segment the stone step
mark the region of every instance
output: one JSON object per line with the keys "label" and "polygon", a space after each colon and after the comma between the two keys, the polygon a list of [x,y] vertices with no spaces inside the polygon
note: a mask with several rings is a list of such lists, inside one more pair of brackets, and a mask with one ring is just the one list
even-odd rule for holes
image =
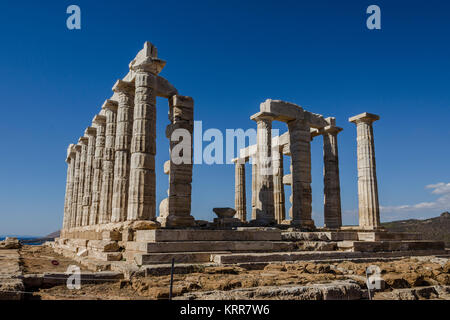
{"label": "stone step", "polygon": [[416,250],[412,251],[375,252],[351,252],[339,251],[317,252],[289,252],[267,253],[243,253],[221,254],[213,254],[210,261],[220,264],[256,263],[269,262],[281,262],[304,261],[314,261],[344,259],[373,258],[405,257],[416,256],[425,256],[445,254],[445,250]]}
{"label": "stone step", "polygon": [[281,241],[281,230],[198,230],[192,229],[182,230],[160,229],[155,230],[136,230],[136,241],[141,242],[165,242],[188,241]]}
{"label": "stone step", "polygon": [[344,239],[347,240],[372,241],[384,241],[388,240],[392,241],[397,240],[422,240],[423,238],[422,233],[404,232],[380,232],[375,231],[375,232],[357,232],[358,238],[356,239]]}
{"label": "stone step", "polygon": [[231,252],[179,252],[157,253],[150,253],[146,254],[135,252],[128,251],[124,255],[127,262],[135,262],[138,266],[142,265],[161,264],[165,264],[170,263],[174,258],[176,263],[203,263],[211,261],[212,254],[228,254]]}
{"label": "stone step", "polygon": [[185,242],[128,242],[125,244],[126,250],[128,250],[145,253],[156,253],[179,252],[193,252],[228,251],[236,252],[249,251],[267,252],[274,251],[286,251],[295,250],[295,243],[291,242],[271,241],[187,241]]}
{"label": "stone step", "polygon": [[338,242],[339,249],[347,251],[360,252],[379,252],[383,251],[387,252],[394,251],[403,251],[426,250],[445,250],[445,244],[441,241],[415,240],[409,241],[346,241]]}

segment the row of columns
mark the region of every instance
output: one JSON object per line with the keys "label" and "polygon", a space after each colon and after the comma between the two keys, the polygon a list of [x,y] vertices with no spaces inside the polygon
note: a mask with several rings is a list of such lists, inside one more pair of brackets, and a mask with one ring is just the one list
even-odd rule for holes
{"label": "row of columns", "polygon": [[[326,118],[329,125],[313,132],[304,120],[295,120],[288,122],[289,134],[289,153],[291,157],[291,176],[292,193],[291,200],[292,204],[290,224],[310,228],[315,226],[311,216],[311,160],[310,141],[317,135],[323,135],[324,183],[324,227],[337,230],[342,224],[338,148],[337,137],[342,128],[336,127],[334,118]],[[271,131],[271,115],[266,113],[259,113],[253,119],[258,123],[257,140],[257,154],[253,157],[252,170],[252,220],[262,224],[267,224],[273,222],[282,223],[285,219],[285,201],[283,177],[283,152],[284,146],[272,146]],[[366,112],[349,119],[349,121],[355,123],[357,127],[358,190],[359,214],[359,228],[372,230],[380,227],[380,221],[374,145],[372,123],[380,117]],[[235,160],[235,199],[236,217],[242,221],[246,220],[245,164],[246,159],[239,158]]]}
{"label": "row of columns", "polygon": [[[158,75],[166,63],[156,57],[156,48],[147,42],[144,49],[147,58],[132,62],[130,67],[134,74],[134,80],[128,81],[118,80],[113,88],[117,100],[108,100],[103,104],[101,112],[93,118],[92,126],[87,128],[77,144],[69,146],[67,160],[68,165],[63,225],[64,230],[83,226],[141,220],[156,220],[156,189],[155,166],[156,144],[156,101],[158,81],[167,86],[167,80],[161,81]],[[194,220],[190,215],[192,161],[171,167],[169,195],[169,221],[163,224],[171,227],[170,221],[177,221],[176,225],[191,225]],[[192,147],[193,125],[193,98],[181,96],[175,94],[168,96],[170,113],[176,115],[170,118],[172,125],[183,126],[191,136],[182,142]]]}

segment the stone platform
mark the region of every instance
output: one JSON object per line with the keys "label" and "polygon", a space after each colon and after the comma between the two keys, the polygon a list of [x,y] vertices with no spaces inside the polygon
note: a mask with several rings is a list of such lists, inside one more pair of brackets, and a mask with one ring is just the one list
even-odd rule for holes
{"label": "stone platform", "polygon": [[124,231],[112,231],[104,232],[101,240],[75,239],[57,239],[54,244],[55,251],[70,256],[78,261],[88,261],[92,264],[98,263],[103,268],[127,269],[127,267],[138,268],[154,265],[170,264],[173,259],[176,263],[197,264],[213,263],[220,264],[255,263],[285,261],[301,261],[387,257],[398,257],[445,254],[444,242],[421,240],[421,235],[416,233],[391,233],[383,231],[363,231],[359,230],[303,232],[282,230],[275,228],[245,228],[241,227],[234,230],[180,229],[163,229]]}

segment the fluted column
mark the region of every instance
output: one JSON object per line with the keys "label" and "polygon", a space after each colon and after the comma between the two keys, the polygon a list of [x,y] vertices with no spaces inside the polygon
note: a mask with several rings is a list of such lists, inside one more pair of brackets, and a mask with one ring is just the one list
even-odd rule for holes
{"label": "fluted column", "polygon": [[162,226],[169,227],[184,227],[194,225],[195,221],[194,217],[190,215],[191,211],[191,190],[193,163],[193,120],[194,102],[191,97],[178,95],[169,98],[169,117],[171,124],[166,128],[166,133],[170,146],[169,179],[169,189],[167,215],[158,219]]}
{"label": "fluted column", "polygon": [[92,202],[92,190],[93,170],[93,166],[95,151],[96,129],[93,127],[89,127],[85,130],[85,134],[88,138],[88,143],[86,159],[85,173],[84,188],[83,201],[82,226],[89,225],[90,210]]}
{"label": "fluted column", "polygon": [[256,219],[256,212],[257,208],[256,208],[257,188],[257,184],[258,172],[256,156],[251,158],[252,164],[251,166],[252,170],[252,212],[251,219],[254,220]]}
{"label": "fluted column", "polygon": [[156,90],[157,76],[164,66],[165,62],[157,58],[156,48],[151,44],[147,42],[144,48],[145,58],[135,62],[131,67],[135,74],[135,103],[133,125],[133,135],[131,145],[131,157],[130,180],[128,198],[128,220],[155,220],[156,216],[155,167],[156,143]]}
{"label": "fluted column", "polygon": [[342,227],[341,205],[340,186],[338,153],[337,134],[343,129],[335,126],[328,126],[323,129],[323,142],[324,164],[324,227],[335,229]]}
{"label": "fluted column", "polygon": [[349,119],[349,121],[356,124],[357,130],[357,146],[358,180],[359,217],[359,226],[363,229],[373,230],[380,227],[380,219],[377,182],[375,155],[373,131],[372,123],[380,118],[377,114],[363,113]]}
{"label": "fluted column", "polygon": [[68,228],[72,228],[76,226],[76,220],[78,205],[77,206],[78,196],[79,181],[80,173],[81,147],[81,146],[82,145],[78,144],[74,146],[75,156],[74,172],[73,183],[72,195],[71,198],[72,198],[70,210],[70,219],[68,223]]}
{"label": "fluted column", "polygon": [[312,218],[312,201],[311,178],[311,146],[310,148],[311,137],[310,128],[307,122],[299,119],[300,120],[293,120],[288,122],[290,141],[292,185],[292,217],[291,224],[310,229],[315,227]]}
{"label": "fluted column", "polygon": [[272,114],[264,112],[260,112],[250,118],[257,122],[257,152],[256,156],[258,168],[257,173],[258,171],[256,190],[256,217],[255,222],[264,225],[270,224],[275,222],[274,210],[273,179],[273,171],[271,149],[272,149],[271,145],[272,139],[271,135],[272,125]]}
{"label": "fluted column", "polygon": [[277,223],[280,223],[285,220],[285,196],[283,180],[284,173],[282,149],[278,146],[275,146],[272,150],[273,179],[274,191],[274,212]]}
{"label": "fluted column", "polygon": [[77,204],[77,208],[75,224],[76,227],[82,226],[83,206],[84,191],[85,181],[86,164],[87,156],[88,142],[88,138],[83,136],[79,140],[79,144],[81,147],[80,159],[79,180],[78,187]]}
{"label": "fluted column", "polygon": [[118,94],[117,125],[115,143],[114,181],[112,204],[112,215],[111,222],[125,221],[127,217],[128,194],[130,173],[130,148],[132,136],[133,122],[134,96],[134,87],[133,83],[118,80],[112,90]]}
{"label": "fluted column", "polygon": [[68,166],[67,169],[66,190],[65,195],[64,211],[63,226],[63,230],[68,229],[70,225],[69,221],[70,221],[71,210],[72,198],[74,178],[75,164],[75,159],[76,155],[75,150],[75,144],[70,144],[67,150],[67,156],[66,161]]}
{"label": "fluted column", "polygon": [[245,178],[245,163],[243,159],[237,159],[235,162],[235,208],[236,212],[235,217],[242,221],[246,221],[246,201]]}
{"label": "fluted column", "polygon": [[105,141],[104,156],[102,166],[102,177],[100,201],[99,216],[99,224],[103,224],[111,222],[112,210],[113,185],[114,183],[114,170],[115,148],[115,144],[117,113],[118,103],[113,100],[106,100],[102,107],[105,113],[106,120]]}
{"label": "fluted column", "polygon": [[99,212],[100,200],[102,177],[102,164],[104,156],[105,142],[106,117],[102,115],[96,115],[93,120],[93,125],[96,129],[95,152],[93,164],[93,170],[92,193],[92,203],[90,211],[89,225],[94,225],[99,223]]}

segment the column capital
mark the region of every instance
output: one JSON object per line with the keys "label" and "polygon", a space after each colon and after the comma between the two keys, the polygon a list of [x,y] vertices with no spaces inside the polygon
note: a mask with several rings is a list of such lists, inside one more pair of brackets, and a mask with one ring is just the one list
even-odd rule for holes
{"label": "column capital", "polygon": [[88,144],[88,140],[89,140],[87,137],[83,136],[84,137],[80,137],[78,141],[78,144],[81,148],[81,145],[86,145]]}
{"label": "column capital", "polygon": [[117,80],[112,89],[114,92],[119,93],[123,93],[127,95],[134,95],[135,91],[135,87],[133,83],[131,82],[125,81],[118,79],[120,80]]}
{"label": "column capital", "polygon": [[362,122],[371,123],[380,119],[381,118],[377,115],[365,112],[360,114],[349,118],[349,122],[355,123],[356,124]]}
{"label": "column capital", "polygon": [[108,99],[103,103],[102,108],[104,110],[108,109],[113,111],[117,111],[118,106],[118,102],[114,100]]}
{"label": "column capital", "polygon": [[172,106],[176,107],[193,108],[194,103],[193,98],[188,96],[175,95],[170,98],[169,99],[169,105]]}
{"label": "column capital", "polygon": [[67,153],[66,162],[70,162],[70,158],[71,159],[75,158],[76,154],[75,144],[69,144],[67,151]]}
{"label": "column capital", "polygon": [[268,112],[258,112],[250,117],[250,119],[257,122],[261,121],[268,120],[272,121],[274,119],[275,115],[275,114]]}
{"label": "column capital", "polygon": [[93,124],[102,125],[104,125],[106,122],[106,116],[101,115],[97,114],[98,115],[95,115],[92,121]]}
{"label": "column capital", "polygon": [[163,60],[155,57],[147,57],[139,61],[134,62],[131,66],[131,70],[135,72],[139,72],[150,73],[154,75],[158,75],[162,70],[164,67],[166,63],[167,62]]}
{"label": "column capital", "polygon": [[343,130],[343,128],[335,126],[327,126],[322,129],[321,128],[322,134],[331,134],[336,135]]}
{"label": "column capital", "polygon": [[85,136],[95,136],[97,131],[97,129],[93,127],[88,127],[87,129],[86,127],[85,133],[84,131]]}

